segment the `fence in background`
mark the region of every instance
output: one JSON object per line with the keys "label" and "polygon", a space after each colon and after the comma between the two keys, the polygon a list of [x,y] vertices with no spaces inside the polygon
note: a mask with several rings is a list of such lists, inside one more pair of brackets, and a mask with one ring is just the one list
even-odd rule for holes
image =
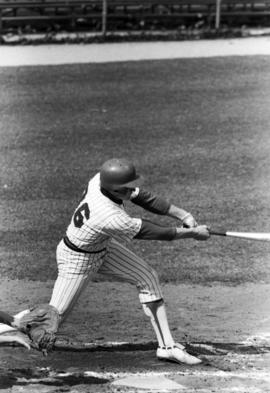
{"label": "fence in background", "polygon": [[132,28],[146,29],[150,27],[153,31],[156,27],[168,28],[175,28],[182,25],[199,23],[219,29],[222,24],[230,25],[235,23],[239,25],[247,23],[270,26],[270,0],[261,1],[257,0],[36,0],[0,0],[0,34],[20,27],[27,30],[39,30],[58,27],[73,31],[81,30],[98,31],[105,35],[108,30],[128,30]]}

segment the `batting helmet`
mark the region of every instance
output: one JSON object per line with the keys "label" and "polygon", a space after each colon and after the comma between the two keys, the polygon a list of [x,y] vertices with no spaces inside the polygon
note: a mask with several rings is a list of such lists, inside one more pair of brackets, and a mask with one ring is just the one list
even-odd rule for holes
{"label": "batting helmet", "polygon": [[102,166],[100,172],[100,177],[101,187],[108,189],[113,189],[119,187],[135,187],[140,176],[136,171],[135,167],[133,163],[125,159],[120,159],[114,158],[105,162]]}

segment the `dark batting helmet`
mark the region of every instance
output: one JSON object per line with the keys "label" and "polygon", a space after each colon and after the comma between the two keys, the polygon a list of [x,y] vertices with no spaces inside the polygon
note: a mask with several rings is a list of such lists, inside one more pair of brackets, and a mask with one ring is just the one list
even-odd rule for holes
{"label": "dark batting helmet", "polygon": [[121,187],[135,187],[138,182],[137,181],[140,177],[140,175],[136,173],[136,169],[132,162],[125,159],[120,159],[114,158],[105,162],[102,166],[100,172],[100,177],[101,187],[112,190]]}

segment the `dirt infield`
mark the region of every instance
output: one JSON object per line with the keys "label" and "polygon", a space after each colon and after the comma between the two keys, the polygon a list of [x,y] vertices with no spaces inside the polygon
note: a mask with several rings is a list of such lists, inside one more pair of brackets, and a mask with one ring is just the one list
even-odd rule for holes
{"label": "dirt infield", "polygon": [[[156,344],[152,330],[139,305],[136,290],[125,283],[119,287],[114,283],[102,283],[94,282],[84,293],[79,302],[79,307],[74,310],[59,332],[55,352],[44,358],[40,353],[33,350],[29,353],[26,349],[5,347],[0,348],[0,379],[3,391],[7,393],[28,392],[117,392],[161,391],[156,386],[168,386],[164,391],[204,392],[267,392],[270,385],[268,370],[270,366],[270,286],[265,284],[253,284],[230,287],[223,286],[219,284],[209,287],[194,285],[164,285],[163,290],[167,300],[168,314],[175,339],[185,344],[190,352],[195,354],[203,360],[203,364],[194,368],[176,364],[159,362],[155,357]],[[1,280],[1,297],[4,301],[4,308],[16,312],[20,311],[35,299],[42,301],[48,300],[53,282],[44,283],[23,281]],[[177,384],[171,389],[171,380]]]}
{"label": "dirt infield", "polygon": [[[168,314],[172,330],[176,339],[181,342],[238,343],[245,343],[255,345],[270,345],[270,320],[269,316],[270,302],[270,288],[268,284],[258,284],[254,283],[235,286],[226,286],[218,284],[207,287],[198,285],[175,285],[167,284],[162,286],[168,309]],[[84,343],[125,342],[136,343],[153,341],[154,336],[147,317],[145,317],[138,300],[136,289],[129,285],[105,282],[93,282],[86,290],[80,299],[79,303],[61,329],[60,336],[67,338],[69,342]],[[53,281],[42,283],[38,281],[17,280],[1,280],[0,293],[2,307],[14,314],[26,308],[33,303],[33,299],[38,299],[40,303],[49,301],[51,293]],[[129,309],[133,310],[132,315]]]}
{"label": "dirt infield", "polygon": [[[269,373],[270,359],[269,354],[257,351],[256,355],[252,349],[243,353],[238,353],[231,348],[224,348],[215,354],[200,355],[204,361],[202,365],[191,368],[184,365],[164,363],[155,359],[154,351],[140,351],[80,352],[55,352],[48,358],[42,358],[35,353],[27,357],[23,350],[12,348],[0,349],[1,360],[4,357],[6,366],[5,375],[1,380],[2,391],[6,393],[21,392],[49,392],[102,392],[106,393],[119,392],[164,392],[206,393],[211,392],[234,393],[238,392],[247,393],[258,393],[269,392]],[[170,388],[172,380],[177,385]]]}

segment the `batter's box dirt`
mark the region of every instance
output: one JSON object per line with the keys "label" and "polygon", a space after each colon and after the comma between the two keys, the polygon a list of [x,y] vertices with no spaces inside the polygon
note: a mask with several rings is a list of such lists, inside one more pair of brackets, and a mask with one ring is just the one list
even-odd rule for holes
{"label": "batter's box dirt", "polygon": [[155,356],[155,352],[152,348],[144,350],[137,345],[136,349],[129,347],[105,350],[88,349],[82,350],[56,350],[46,357],[42,356],[40,352],[34,351],[29,351],[19,347],[0,347],[0,387],[6,393],[31,392],[46,393],[65,391],[74,393],[81,392],[136,392],[136,385],[143,391],[157,391],[155,388],[160,380],[165,385],[168,378],[168,385],[172,391],[175,391],[173,387],[178,386],[178,391],[188,392],[250,392],[254,393],[267,392],[270,385],[269,369],[270,365],[270,350],[266,348],[233,344],[194,343],[189,345],[189,350],[191,350],[203,359],[203,364],[196,366],[190,366],[168,362],[159,361]]}

